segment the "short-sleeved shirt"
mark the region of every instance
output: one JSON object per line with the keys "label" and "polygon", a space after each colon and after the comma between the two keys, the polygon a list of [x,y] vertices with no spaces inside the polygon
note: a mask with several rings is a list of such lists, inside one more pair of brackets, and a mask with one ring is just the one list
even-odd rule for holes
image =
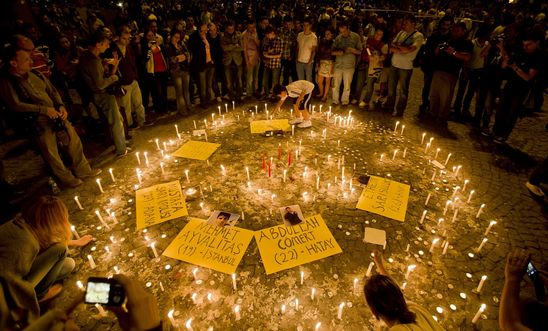
{"label": "short-sleeved shirt", "polygon": [[545,55],[541,50],[537,50],[531,53],[526,53],[522,50],[519,52],[517,52],[510,55],[510,61],[514,61],[518,68],[527,74],[532,68],[538,72],[535,78],[529,81],[523,80],[514,70],[507,66],[507,77],[509,82],[511,82],[513,87],[519,87],[524,89],[528,89],[531,87],[535,80],[542,76],[540,75],[544,74],[545,60]]}
{"label": "short-sleeved shirt", "polygon": [[305,95],[311,93],[314,89],[314,84],[308,81],[304,80],[298,80],[291,83],[286,86],[287,93],[287,97],[291,98],[295,98],[299,97],[301,93],[305,92]]}
{"label": "short-sleeved shirt", "polygon": [[[350,32],[349,37],[344,37],[341,33],[336,37],[333,43],[333,50],[341,50],[343,51],[347,48],[351,47],[361,51],[362,47],[361,39],[357,33]],[[345,54],[336,56],[335,61],[335,69],[352,69],[356,67],[357,56],[351,53],[343,53]]]}
{"label": "short-sleeved shirt", "polygon": [[282,47],[281,43],[280,38],[276,37],[272,39],[265,38],[263,42],[263,47],[262,47],[264,61],[265,67],[272,69],[281,68],[281,58],[268,58],[264,56],[265,54],[274,55],[281,55],[282,51]]}
{"label": "short-sleeved shirt", "polygon": [[[458,59],[453,55],[440,50],[440,51],[436,59],[435,71],[442,71],[453,74],[453,75],[457,75],[464,64],[464,62]],[[464,38],[458,39],[451,39],[447,41],[448,45],[453,48],[454,48],[456,52],[460,52],[472,54],[473,50],[473,45],[471,41]]]}
{"label": "short-sleeved shirt", "polygon": [[413,69],[413,62],[420,48],[424,42],[424,37],[421,33],[417,31],[410,33],[404,31],[400,31],[395,37],[392,42],[394,44],[398,44],[406,47],[415,46],[415,50],[411,52],[403,54],[404,53],[394,53],[392,57],[391,64],[395,67],[400,69],[404,69],[408,70]]}
{"label": "short-sleeved shirt", "polygon": [[297,61],[303,63],[308,63],[311,59],[312,53],[312,49],[318,45],[318,40],[317,36],[313,33],[305,34],[304,32],[300,32],[297,37],[298,49]]}

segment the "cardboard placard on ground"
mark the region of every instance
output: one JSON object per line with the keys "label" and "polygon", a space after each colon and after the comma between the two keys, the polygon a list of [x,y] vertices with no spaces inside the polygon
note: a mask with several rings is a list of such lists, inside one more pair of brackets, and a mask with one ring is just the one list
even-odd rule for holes
{"label": "cardboard placard on ground", "polygon": [[267,275],[283,270],[291,268],[343,252],[327,226],[320,214],[306,218],[303,223],[288,227],[284,225],[280,225],[260,230],[255,232],[255,237]]}
{"label": "cardboard placard on ground", "polygon": [[136,191],[136,212],[137,230],[141,229],[170,220],[188,215],[185,200],[179,181],[174,181],[156,185]]}
{"label": "cardboard placard on ground", "polygon": [[405,219],[409,195],[410,187],[409,185],[404,184],[376,176],[370,176],[370,179],[367,185],[362,192],[357,204],[356,208],[367,211],[396,220],[403,222]]}
{"label": "cardboard placard on ground", "polygon": [[291,131],[291,127],[289,123],[288,119],[277,119],[275,120],[264,120],[252,121],[250,124],[251,133],[265,133],[266,131],[277,130],[287,131]]}
{"label": "cardboard placard on ground", "polygon": [[221,146],[220,144],[198,141],[191,140],[182,145],[178,150],[171,154],[172,156],[205,161]]}
{"label": "cardboard placard on ground", "polygon": [[366,242],[383,246],[383,249],[386,249],[386,232],[383,230],[378,229],[369,227],[365,227],[364,236],[363,241]]}
{"label": "cardboard placard on ground", "polygon": [[221,227],[214,225],[207,224],[205,220],[194,218],[190,218],[190,220],[162,254],[169,257],[211,269],[228,274],[234,273],[253,237],[253,231],[248,230],[236,227]]}

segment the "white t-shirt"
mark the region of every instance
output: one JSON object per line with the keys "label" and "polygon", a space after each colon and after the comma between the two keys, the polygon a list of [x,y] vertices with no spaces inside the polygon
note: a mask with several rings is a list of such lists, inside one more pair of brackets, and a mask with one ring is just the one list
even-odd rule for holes
{"label": "white t-shirt", "polygon": [[400,31],[394,39],[393,44],[401,43],[403,47],[404,46],[408,47],[412,45],[415,46],[415,50],[409,53],[404,54],[400,53],[393,53],[392,60],[392,65],[397,68],[402,69],[413,69],[413,62],[420,48],[424,42],[424,38],[421,32],[416,31],[412,36],[408,38],[409,34],[404,31]]}
{"label": "white t-shirt", "polygon": [[314,89],[314,84],[308,81],[304,80],[298,80],[291,83],[286,86],[287,93],[287,97],[294,98],[295,98],[299,97],[301,93],[306,92],[303,94],[310,94]]}
{"label": "white t-shirt", "polygon": [[307,63],[310,61],[312,53],[312,48],[317,46],[318,42],[317,37],[314,33],[305,34],[304,32],[300,32],[297,37],[298,47],[298,52],[297,61],[303,63]]}

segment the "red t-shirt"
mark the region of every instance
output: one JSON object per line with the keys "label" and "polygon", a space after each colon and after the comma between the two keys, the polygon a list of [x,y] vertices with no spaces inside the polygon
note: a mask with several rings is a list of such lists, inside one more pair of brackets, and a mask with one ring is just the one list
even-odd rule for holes
{"label": "red t-shirt", "polygon": [[163,72],[167,70],[167,66],[166,64],[159,48],[156,48],[156,49],[152,51],[153,55],[154,67],[154,72]]}

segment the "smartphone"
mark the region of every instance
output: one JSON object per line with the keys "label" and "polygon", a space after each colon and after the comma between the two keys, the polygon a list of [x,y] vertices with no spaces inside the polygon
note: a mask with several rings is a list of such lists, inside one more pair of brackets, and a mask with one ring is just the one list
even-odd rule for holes
{"label": "smartphone", "polygon": [[121,306],[125,300],[125,291],[121,284],[115,280],[110,278],[94,277],[90,277],[87,282],[87,286],[85,294],[85,303],[90,304],[100,304],[106,306]]}
{"label": "smartphone", "polygon": [[526,271],[528,276],[534,285],[537,299],[542,302],[546,299],[546,295],[543,282],[540,278],[538,271],[535,267],[531,261],[529,261]]}

